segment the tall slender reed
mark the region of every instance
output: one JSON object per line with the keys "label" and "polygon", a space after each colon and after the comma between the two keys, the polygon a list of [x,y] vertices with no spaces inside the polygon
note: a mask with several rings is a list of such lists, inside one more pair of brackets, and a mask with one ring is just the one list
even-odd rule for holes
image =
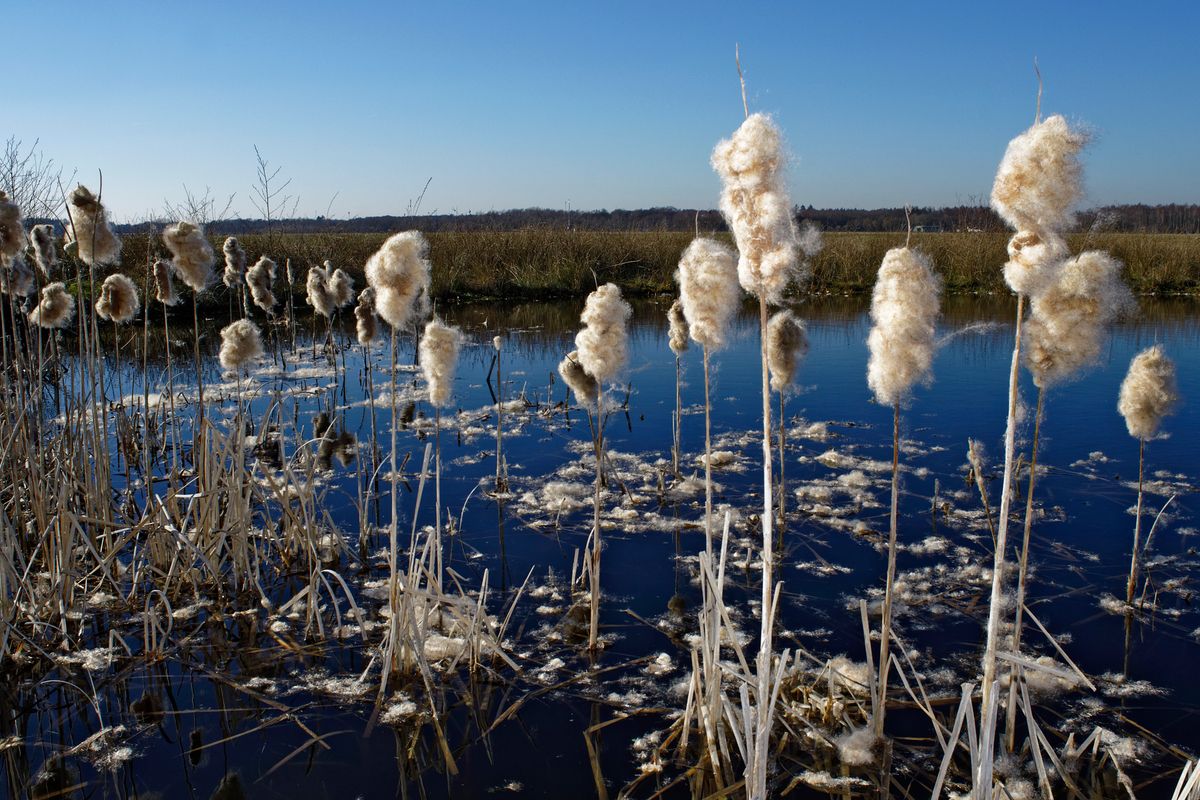
{"label": "tall slender reed", "polygon": [[777,536],[781,540],[786,524],[786,491],[785,468],[786,428],[785,401],[787,392],[793,384],[800,364],[808,352],[809,344],[805,326],[790,310],[784,310],[773,315],[768,323],[767,347],[771,389],[778,394],[779,407],[778,450],[779,454],[778,529]]}
{"label": "tall slender reed", "polygon": [[680,478],[681,438],[681,383],[682,379],[681,358],[688,348],[689,340],[688,326],[681,299],[676,299],[668,309],[668,345],[674,356],[675,366],[675,406],[672,429],[672,469],[676,479]]}
{"label": "tall slender reed", "polygon": [[502,450],[504,401],[503,363],[502,365],[503,337],[497,334],[492,341],[496,356],[497,394],[497,417],[495,467],[496,467],[494,489],[495,493],[503,493],[508,491],[507,473],[504,464],[504,458]]}
{"label": "tall slender reed", "polygon": [[435,530],[439,586],[442,578],[441,567],[442,562],[441,485],[442,462],[441,457],[441,409],[449,404],[453,394],[453,383],[462,336],[459,328],[446,325],[436,318],[426,324],[419,346],[419,360],[427,384],[428,398],[435,411]]}

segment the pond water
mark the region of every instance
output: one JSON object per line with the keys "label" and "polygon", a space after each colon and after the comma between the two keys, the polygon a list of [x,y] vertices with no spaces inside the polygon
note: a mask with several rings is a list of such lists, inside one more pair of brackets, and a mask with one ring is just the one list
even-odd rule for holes
{"label": "pond water", "polygon": [[[373,691],[349,684],[370,665],[378,634],[319,642],[285,614],[214,622],[204,605],[177,613],[168,657],[148,667],[141,659],[104,659],[5,682],[1,749],[9,797],[585,797],[622,791],[647,798],[679,776],[680,765],[647,766],[648,747],[681,707],[700,592],[695,555],[703,549],[703,389],[700,351],[693,347],[683,357],[682,477],[670,468],[676,363],[666,343],[665,300],[635,302],[627,380],[615,388],[605,431],[614,476],[605,492],[601,630],[606,645],[592,664],[585,651],[586,619],[571,614],[566,584],[591,529],[590,425],[554,371],[572,344],[582,302],[448,305],[437,310],[466,334],[455,385],[454,407],[443,412],[441,499],[455,526],[444,558],[464,585],[478,589],[486,569],[494,615],[524,586],[506,636],[518,673],[502,668],[488,680],[447,677],[438,700],[449,758],[427,722],[383,725],[372,708]],[[1057,744],[1071,732],[1080,740],[1098,724],[1132,740],[1128,768],[1142,797],[1169,797],[1183,754],[1200,751],[1200,611],[1194,602],[1199,423],[1200,332],[1194,300],[1143,300],[1140,316],[1113,329],[1099,363],[1076,381],[1047,393],[1040,442],[1029,607],[1098,688],[1045,693],[1042,722]],[[902,413],[898,632],[934,696],[956,704],[960,685],[978,666],[992,562],[988,517],[967,469],[967,438],[979,439],[992,457],[986,483],[993,507],[999,499],[1013,307],[998,298],[948,298],[931,385],[918,389]],[[811,348],[786,403],[786,524],[776,575],[784,585],[778,646],[864,661],[858,598],[879,599],[886,565],[892,410],[872,403],[865,381],[868,316],[865,298],[825,298],[795,309],[806,320]],[[321,472],[322,508],[356,552],[360,513],[355,504],[371,466],[372,412],[384,455],[391,422],[386,345],[370,353],[376,403],[370,404],[362,351],[342,329],[334,362],[314,348],[302,323],[296,351],[233,384],[207,356],[204,377],[209,413],[228,426],[241,390],[254,435],[271,412],[301,439],[312,438],[315,413],[357,438],[356,457]],[[728,348],[712,357],[716,503],[732,512],[728,600],[744,630],[757,631],[757,585],[752,552],[762,500],[757,314],[746,308]],[[1147,445],[1147,526],[1170,499],[1156,524],[1145,570],[1154,611],[1135,622],[1127,641],[1124,615],[1107,610],[1124,591],[1134,524],[1138,449],[1116,410],[1117,389],[1134,353],[1159,341],[1176,360],[1184,403],[1164,426],[1169,435]],[[411,335],[401,338],[398,453],[405,474],[398,499],[401,531],[409,531],[433,411],[420,397]],[[503,443],[510,492],[495,497],[494,335],[502,336]],[[132,399],[142,396],[141,374],[161,393],[166,360],[152,351],[147,372],[115,359],[107,381]],[[124,727],[120,743],[130,748],[110,771],[79,748],[102,724]],[[911,711],[889,716],[889,729],[936,759],[928,720]],[[195,382],[186,327],[171,366],[177,388]],[[1019,449],[1028,454],[1036,391],[1025,374]],[[100,647],[125,623],[98,611],[84,620]],[[911,754],[904,779],[928,797],[929,760]],[[339,567],[354,593],[379,576],[344,560]],[[366,518],[386,527],[390,500],[384,479]],[[1045,636],[1027,629],[1024,639],[1033,655],[1055,655]],[[427,488],[417,522],[433,525],[432,486]],[[1009,540],[1019,545],[1022,501]],[[688,796],[686,784],[675,783],[666,796]],[[185,392],[175,413],[193,414]],[[376,554],[386,537],[362,548]]]}

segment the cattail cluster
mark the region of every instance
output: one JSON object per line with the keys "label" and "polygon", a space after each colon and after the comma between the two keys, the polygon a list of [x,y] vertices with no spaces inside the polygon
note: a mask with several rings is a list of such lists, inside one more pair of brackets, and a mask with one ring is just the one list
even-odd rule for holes
{"label": "cattail cluster", "polygon": [[25,248],[25,235],[23,226],[21,209],[14,202],[10,201],[6,193],[0,190],[0,267],[7,265],[9,261],[17,256]]}
{"label": "cattail cluster", "polygon": [[774,303],[778,303],[798,268],[797,232],[784,182],[781,132],[771,118],[760,112],[748,117],[729,140],[721,140],[712,153],[711,164],[722,180],[720,208],[734,236],[739,251],[738,276],[743,289]]}
{"label": "cattail cluster", "polygon": [[115,263],[120,255],[121,242],[109,226],[106,210],[98,198],[85,187],[80,185],[72,192],[67,206],[71,224],[68,230],[69,235],[74,236],[74,245],[79,259],[88,265],[99,266]]}
{"label": "cattail cluster", "polygon": [[1172,413],[1179,399],[1176,383],[1176,372],[1174,363],[1165,353],[1161,345],[1156,344],[1137,354],[1133,359],[1119,390],[1118,411],[1124,417],[1130,436],[1143,441],[1153,439],[1157,434],[1164,417]]}
{"label": "cattail cluster", "polygon": [[878,402],[887,405],[900,403],[916,382],[929,379],[934,352],[936,323],[939,314],[941,282],[934,272],[929,258],[924,254],[906,247],[890,249],[883,259],[873,291],[871,310],[873,326],[868,339],[869,356],[868,383]]}
{"label": "cattail cluster", "polygon": [[22,256],[18,254],[12,257],[5,266],[0,266],[0,292],[16,297],[27,297],[35,291],[35,282],[33,273]]}
{"label": "cattail cluster", "polygon": [[1062,381],[1099,358],[1103,332],[1117,318],[1135,307],[1134,297],[1121,279],[1122,263],[1104,251],[1087,251],[1065,262],[1051,285],[1032,297],[1030,318],[1027,324],[1028,345],[1024,352],[1027,363],[1036,384],[1040,389]]}
{"label": "cattail cluster", "polygon": [[328,266],[324,267],[311,267],[308,273],[306,283],[306,301],[314,310],[318,314],[327,318],[331,317],[334,311],[334,305],[333,298],[328,288],[329,276]]}
{"label": "cattail cluster", "polygon": [[679,358],[689,347],[689,333],[687,320],[684,314],[682,302],[677,298],[668,309],[669,334],[668,338],[671,351]]}
{"label": "cattail cluster", "polygon": [[57,266],[57,256],[53,226],[46,224],[32,226],[30,234],[35,263],[46,278],[50,277],[52,270]]}
{"label": "cattail cluster", "polygon": [[580,362],[578,351],[573,350],[558,364],[558,372],[581,404],[588,405],[593,404],[597,401],[599,394],[599,386],[595,378],[586,371]]}
{"label": "cattail cluster", "polygon": [[426,324],[419,346],[419,359],[428,388],[430,403],[439,407],[447,405],[451,399],[455,372],[461,340],[461,334],[458,328],[446,325],[436,318]]}
{"label": "cattail cluster", "polygon": [[166,306],[173,306],[179,303],[180,299],[175,290],[172,275],[172,263],[159,259],[152,265],[152,274],[155,286],[156,300]]}
{"label": "cattail cluster", "polygon": [[214,251],[204,234],[200,226],[188,221],[180,221],[163,229],[162,240],[172,254],[174,270],[185,284],[198,294],[206,289],[213,280],[212,268],[215,261]]}
{"label": "cattail cluster", "polygon": [[[340,267],[332,271],[327,284],[328,291],[332,298],[335,309],[341,309],[354,302],[354,283],[352,277]],[[331,267],[330,263],[326,261],[326,271]]]}
{"label": "cattail cluster", "polygon": [[42,288],[40,302],[29,314],[29,319],[31,323],[44,328],[55,329],[63,328],[70,324],[75,312],[75,299],[66,289],[62,282],[54,282]]}
{"label": "cattail cluster", "polygon": [[120,324],[130,322],[141,307],[135,283],[122,273],[114,273],[106,278],[102,285],[100,296],[95,305],[96,312],[101,318]]}
{"label": "cattail cluster", "polygon": [[365,267],[367,283],[375,290],[375,300],[377,312],[393,329],[402,329],[407,325],[420,296],[427,291],[430,279],[430,267],[427,256],[428,245],[424,237],[417,231],[407,231],[390,236],[375,254],[370,257]]}
{"label": "cattail cluster", "polygon": [[579,361],[587,372],[601,385],[613,378],[625,367],[628,359],[627,324],[633,310],[622,297],[619,287],[612,283],[607,283],[590,293],[581,316],[584,328],[578,332],[575,340]]}
{"label": "cattail cluster", "polygon": [[239,319],[221,330],[221,345],[218,356],[221,366],[228,371],[238,371],[262,357],[264,353],[260,330],[253,322],[247,319]]}
{"label": "cattail cluster", "polygon": [[236,289],[240,286],[245,274],[247,259],[246,253],[237,238],[231,236],[226,239],[222,249],[225,261],[225,265],[222,278],[225,286],[230,289]]}
{"label": "cattail cluster", "polygon": [[791,311],[785,310],[772,315],[767,328],[767,349],[771,389],[777,392],[784,392],[794,381],[799,365],[808,352],[809,344],[804,324]]}
{"label": "cattail cluster", "polygon": [[369,285],[360,292],[358,301],[355,310],[357,339],[362,346],[367,347],[378,338],[378,318],[375,310],[374,291]]}
{"label": "cattail cluster", "polygon": [[276,262],[263,255],[246,273],[246,283],[250,290],[253,303],[265,312],[272,313],[276,304],[276,300],[273,292],[273,285],[276,275]]}
{"label": "cattail cluster", "polygon": [[741,299],[735,254],[726,246],[711,238],[696,238],[691,242],[682,255],[675,278],[680,287],[680,300],[691,338],[703,347],[714,350],[724,346],[730,322],[736,312]]}

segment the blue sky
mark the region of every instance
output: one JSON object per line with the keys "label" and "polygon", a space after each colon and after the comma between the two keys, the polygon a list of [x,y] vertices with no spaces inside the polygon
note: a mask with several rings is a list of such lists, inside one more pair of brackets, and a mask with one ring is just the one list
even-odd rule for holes
{"label": "blue sky", "polygon": [[955,204],[985,195],[1006,142],[1033,120],[1035,87],[1031,63],[1036,54],[1046,81],[1044,108],[1089,126],[1096,139],[1087,156],[1087,205],[1121,202],[1200,202],[1200,44],[1200,4],[1159,2],[689,3],[619,2],[417,3],[212,2],[194,5],[115,2],[48,6],[24,2],[6,11],[6,28],[39,34],[6,37],[7,61],[23,78],[0,107],[0,136],[39,141],[46,154],[88,182],[103,168],[106,199],[118,219],[138,219],[182,197],[182,186],[234,198],[234,211],[249,215],[255,145],[292,180],[300,215],[400,214],[432,176],[423,211],[460,212],[535,206],[556,208],[715,207],[718,184],[707,162],[713,144],[737,126],[743,113],[732,51],[740,41],[751,109],[774,113],[789,139],[792,201],[821,207]]}

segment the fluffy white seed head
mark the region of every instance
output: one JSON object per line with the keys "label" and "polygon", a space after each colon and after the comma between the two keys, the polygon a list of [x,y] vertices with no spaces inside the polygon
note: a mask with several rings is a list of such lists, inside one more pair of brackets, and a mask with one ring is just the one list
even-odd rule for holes
{"label": "fluffy white seed head", "polygon": [[17,297],[27,297],[35,292],[35,282],[33,273],[22,256],[18,254],[9,259],[6,265],[0,267],[0,292]]}
{"label": "fluffy white seed head", "polygon": [[452,395],[454,377],[461,340],[461,333],[457,327],[448,326],[436,318],[426,324],[419,348],[419,358],[424,376],[428,385],[430,403],[438,407],[448,405]]}
{"label": "fluffy white seed head", "polygon": [[677,357],[683,354],[688,348],[689,340],[688,323],[683,311],[682,300],[676,299],[668,309],[669,333],[669,347]]}
{"label": "fluffy white seed head", "polygon": [[1054,115],[1034,125],[1010,142],[998,168],[991,196],[992,207],[1015,230],[1031,230],[1041,233],[1062,231],[1070,224],[1072,208],[1082,194],[1082,171],[1078,155],[1087,142],[1086,134],[1071,128],[1062,116]]}
{"label": "fluffy white seed head", "polygon": [[319,315],[329,318],[334,312],[334,302],[328,286],[330,277],[328,267],[311,267],[308,273],[306,284],[306,301],[314,310]]}
{"label": "fluffy white seed head", "polygon": [[222,278],[225,286],[230,289],[237,289],[243,280],[247,261],[246,253],[236,238],[231,236],[226,239],[222,249],[225,261],[225,265]]}
{"label": "fluffy white seed head", "polygon": [[930,379],[934,351],[936,325],[940,308],[941,281],[933,271],[930,259],[924,253],[905,247],[889,249],[883,260],[872,295],[871,316],[874,324],[868,338],[869,358],[867,379],[878,403],[889,405],[901,402],[917,382]]}
{"label": "fluffy white seed head", "polygon": [[1026,324],[1028,344],[1024,351],[1027,365],[1032,373],[1036,385],[1043,388],[1065,380],[1098,359],[1105,330],[1118,317],[1132,311],[1136,306],[1133,296],[1121,278],[1122,263],[1104,251],[1086,251],[1062,265],[1054,283],[1032,297],[1030,318]]}
{"label": "fluffy white seed head", "polygon": [[597,401],[599,394],[599,386],[595,378],[588,373],[579,360],[578,351],[572,351],[559,363],[558,372],[564,381],[575,395],[578,402],[585,405],[591,405]]}
{"label": "fluffy white seed head", "polygon": [[45,277],[49,277],[52,271],[57,266],[57,254],[53,226],[46,224],[32,226],[30,233],[30,239],[32,244],[35,262]]}
{"label": "fluffy white seed head", "polygon": [[743,289],[772,303],[779,302],[789,282],[798,275],[799,265],[797,232],[781,169],[783,163],[781,134],[773,121],[765,114],[757,113],[748,117],[730,139],[721,141],[713,151],[711,162],[723,183],[719,206],[733,234],[739,250],[738,277]]}
{"label": "fluffy white seed head", "polygon": [[10,201],[6,193],[0,191],[0,266],[6,265],[10,259],[14,258],[25,248],[25,234],[22,222],[22,213],[18,205]]}
{"label": "fluffy white seed head", "polygon": [[1005,280],[1013,291],[1028,296],[1034,296],[1054,283],[1068,251],[1065,241],[1058,234],[1047,232],[1039,233],[1029,230],[1021,230],[1012,237],[1007,246],[1009,260],[1004,267]]}
{"label": "fluffy white seed head", "polygon": [[424,237],[417,231],[407,231],[390,236],[377,252],[371,256],[366,265],[366,281],[375,289],[377,313],[394,329],[402,329],[408,324],[418,303],[418,298],[427,295],[430,278],[430,265],[428,259],[428,245]]}
{"label": "fluffy white seed head", "polygon": [[264,353],[260,330],[253,322],[247,319],[240,319],[223,328],[221,332],[222,343],[218,355],[222,367],[228,371],[237,371],[247,367],[252,363],[262,357]]}
{"label": "fluffy white seed head", "polygon": [[1130,435],[1142,441],[1153,439],[1157,435],[1164,417],[1172,413],[1179,399],[1176,383],[1176,372],[1174,363],[1165,353],[1161,345],[1156,344],[1137,354],[1133,359],[1119,390],[1118,410],[1124,418]]}
{"label": "fluffy white seed head", "polygon": [[502,347],[502,337],[498,335],[493,338],[493,347],[497,352],[501,351]]}
{"label": "fluffy white seed head", "polygon": [[159,259],[153,265],[152,270],[156,293],[156,299],[165,306],[176,306],[180,301],[173,284],[172,272],[174,267],[170,262]]}
{"label": "fluffy white seed head", "polygon": [[730,322],[737,311],[742,295],[738,284],[737,263],[734,253],[726,246],[711,238],[696,238],[691,242],[682,255],[675,277],[680,287],[680,298],[691,338],[703,347],[714,350],[724,346]]}
{"label": "fluffy white seed head", "polygon": [[89,265],[99,266],[116,263],[121,249],[121,242],[109,226],[106,210],[100,201],[86,187],[79,185],[72,193],[67,206],[71,224],[67,229],[67,234],[74,239],[74,245],[79,259]]}
{"label": "fluffy white seed head", "polygon": [[[341,309],[354,301],[354,283],[352,277],[340,268],[333,270],[328,283],[328,289],[332,297],[335,309]],[[331,265],[326,261],[327,271]]]}
{"label": "fluffy white seed head", "polygon": [[213,268],[215,258],[213,249],[200,226],[188,221],[180,221],[166,227],[162,233],[162,240],[172,254],[172,260],[175,272],[185,284],[197,293],[204,291],[214,279]]}
{"label": "fluffy white seed head", "polygon": [[40,302],[29,314],[30,322],[44,328],[63,328],[70,324],[73,318],[75,310],[75,299],[66,289],[62,281],[46,285],[42,290]]}
{"label": "fluffy white seed head", "polygon": [[588,373],[601,385],[614,378],[625,367],[628,357],[627,326],[632,310],[622,297],[619,287],[612,283],[607,283],[590,293],[580,318],[585,327],[577,333],[575,341],[580,362]]}
{"label": "fluffy white seed head", "polygon": [[821,230],[815,222],[808,220],[801,225],[798,232],[797,245],[806,260],[811,259],[818,255],[825,248]]}
{"label": "fluffy white seed head", "polygon": [[118,324],[126,323],[133,319],[140,308],[140,302],[136,286],[133,281],[122,273],[114,273],[106,278],[102,285],[100,296],[95,305],[96,312],[102,318]]}
{"label": "fluffy white seed head", "polygon": [[768,322],[767,337],[768,362],[770,375],[770,387],[777,392],[784,392],[794,381],[799,365],[808,352],[809,344],[804,324],[791,311],[786,310],[775,313]]}
{"label": "fluffy white seed head", "polygon": [[360,294],[355,310],[357,339],[364,347],[368,346],[378,338],[378,319],[375,308],[374,290],[369,286],[364,288]]}
{"label": "fluffy white seed head", "polygon": [[273,285],[276,275],[276,262],[263,255],[246,273],[246,282],[251,292],[252,300],[255,305],[269,314],[273,312],[276,301],[273,291]]}

